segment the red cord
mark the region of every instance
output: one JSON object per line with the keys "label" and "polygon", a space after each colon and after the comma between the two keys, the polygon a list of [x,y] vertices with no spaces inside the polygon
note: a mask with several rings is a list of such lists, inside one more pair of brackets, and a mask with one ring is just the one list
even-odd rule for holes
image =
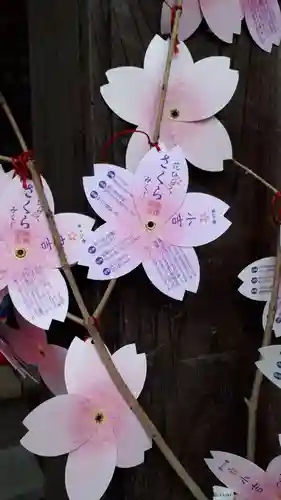
{"label": "red cord", "polygon": [[32,158],[32,152],[30,151],[26,151],[19,155],[18,157],[12,158],[12,163],[14,168],[15,174],[19,176],[23,185],[23,189],[27,189],[28,167],[28,163]]}
{"label": "red cord", "polygon": [[158,143],[153,143],[150,139],[149,135],[145,132],[140,130],[129,129],[125,129],[127,130],[120,131],[114,134],[105,144],[103,150],[103,161],[106,162],[107,156],[107,151],[110,145],[119,137],[123,135],[135,133],[139,133],[145,135],[148,141],[148,143],[151,148],[154,147],[159,151],[160,151],[160,147],[159,147]]}
{"label": "red cord", "polygon": [[275,223],[280,224],[281,224],[281,193],[279,192],[277,192],[272,199],[271,207],[272,211],[272,216]]}

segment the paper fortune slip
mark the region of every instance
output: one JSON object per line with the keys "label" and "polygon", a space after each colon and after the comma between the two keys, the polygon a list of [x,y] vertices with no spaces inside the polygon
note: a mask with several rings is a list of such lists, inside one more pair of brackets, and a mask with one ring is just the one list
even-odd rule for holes
{"label": "paper fortune slip", "polygon": [[[232,43],[234,34],[241,34],[241,24],[244,17],[250,34],[257,45],[266,52],[271,52],[273,45],[279,45],[281,38],[281,11],[277,0],[183,0],[183,7],[180,21],[179,36],[181,40],[186,40],[194,33],[201,23],[202,19],[205,19],[211,31],[224,42]],[[171,8],[163,1],[161,20],[161,32],[164,34],[169,34],[171,30]]]}
{"label": "paper fortune slip", "polygon": [[[49,227],[32,181],[28,181],[27,189],[24,189],[18,177],[12,178],[2,172],[0,176],[5,178],[6,182],[5,190],[0,195],[0,290],[7,288],[13,304],[23,317],[39,328],[48,329],[53,319],[64,321],[68,308],[68,290],[64,278],[58,269],[61,265],[52,237]],[[61,241],[70,264],[78,262],[80,252],[86,242],[86,234],[92,230],[94,220],[89,217],[74,213],[65,213],[54,216],[61,236]],[[44,179],[42,179],[44,191],[52,211],[54,213],[54,200],[50,189]]]}
{"label": "paper fortune slip", "polygon": [[[263,312],[262,319],[263,327],[265,330],[271,293],[273,285],[275,264],[276,260],[275,257],[268,257],[257,260],[249,265],[239,274],[238,278],[243,282],[238,291],[243,295],[253,300],[266,302]],[[276,337],[281,337],[281,295],[279,290],[279,294],[277,302],[277,308],[273,328]]]}
{"label": "paper fortune slip", "polygon": [[78,264],[89,267],[88,278],[96,280],[115,279],[128,273],[141,264],[151,282],[163,293],[177,300],[182,300],[186,290],[196,292],[199,286],[200,272],[199,263],[194,247],[206,244],[218,238],[228,229],[231,223],[224,216],[230,206],[215,197],[201,193],[187,193],[188,181],[188,168],[183,152],[178,146],[169,151],[151,149],[141,161],[135,174],[115,165],[101,164],[94,165],[95,176],[83,178],[86,196],[93,209],[106,223],[90,234]]}
{"label": "paper fortune slip", "polygon": [[235,498],[243,500],[277,500],[281,498],[281,478],[280,474],[281,464],[281,455],[272,460],[265,471],[255,464],[248,460],[239,456],[230,453],[218,451],[212,451],[211,454],[213,458],[204,460],[209,468],[220,481],[237,494]]}

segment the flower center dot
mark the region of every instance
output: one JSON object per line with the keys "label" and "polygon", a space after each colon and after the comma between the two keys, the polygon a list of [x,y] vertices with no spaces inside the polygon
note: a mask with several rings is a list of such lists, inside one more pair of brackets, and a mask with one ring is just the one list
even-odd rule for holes
{"label": "flower center dot", "polygon": [[15,254],[16,258],[21,259],[25,258],[27,254],[27,250],[24,248],[19,248],[15,250]]}
{"label": "flower center dot", "polygon": [[146,225],[146,228],[150,231],[154,230],[156,226],[155,222],[153,221],[148,221]]}
{"label": "flower center dot", "polygon": [[101,424],[104,423],[105,419],[105,415],[101,412],[98,412],[95,416],[95,421],[97,424]]}
{"label": "flower center dot", "polygon": [[175,119],[179,118],[180,114],[180,113],[178,109],[172,109],[171,108],[170,113],[171,118]]}

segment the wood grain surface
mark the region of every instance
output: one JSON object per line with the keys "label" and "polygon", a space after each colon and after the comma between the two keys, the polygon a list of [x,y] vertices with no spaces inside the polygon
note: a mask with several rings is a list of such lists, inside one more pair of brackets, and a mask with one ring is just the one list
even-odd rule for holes
{"label": "wood grain surface", "polygon": [[[218,483],[203,462],[213,448],[245,455],[247,411],[243,398],[249,396],[262,333],[261,321],[263,304],[243,298],[238,292],[238,273],[253,260],[273,254],[275,228],[270,219],[271,193],[228,161],[222,174],[206,173],[191,166],[191,191],[201,191],[221,198],[231,206],[229,213],[232,225],[225,235],[213,243],[197,249],[201,265],[201,280],[198,294],[186,294],[183,303],[165,297],[152,286],[141,268],[119,280],[102,320],[103,339],[112,350],[132,341],[148,355],[148,377],[141,399],[142,404],[184,465],[210,498],[212,485]],[[124,65],[142,65],[146,48],[154,34],[159,32],[161,0],[28,0],[33,138],[36,157],[52,188],[59,211],[80,211],[91,214],[82,190],[81,176],[92,173],[92,161],[101,162],[104,143],[115,132],[129,127],[110,112],[99,93],[100,86],[106,82],[105,72],[108,68]],[[281,183],[281,87],[279,83],[281,70],[280,50],[274,48],[271,55],[264,53],[252,42],[244,25],[240,35],[230,47],[220,42],[203,23],[187,44],[195,60],[212,55],[226,55],[231,57],[231,66],[240,71],[240,82],[235,96],[220,117],[227,128],[233,143],[234,157],[278,187]],[[104,498],[117,500],[132,499],[192,499],[155,447],[147,454],[145,463],[135,469],[118,470]],[[278,434],[281,430],[281,392],[268,382],[263,385],[258,424],[258,463],[264,467],[278,451]],[[64,459],[45,459],[44,466],[47,476],[46,500],[64,500]],[[74,270],[88,305],[93,310],[107,284],[85,280],[86,271],[80,268]],[[67,321],[64,326],[53,324],[49,338],[67,346],[74,335],[84,336],[83,330]],[[127,139],[122,137],[108,150],[108,160],[123,166]],[[77,312],[72,301],[71,312]]]}

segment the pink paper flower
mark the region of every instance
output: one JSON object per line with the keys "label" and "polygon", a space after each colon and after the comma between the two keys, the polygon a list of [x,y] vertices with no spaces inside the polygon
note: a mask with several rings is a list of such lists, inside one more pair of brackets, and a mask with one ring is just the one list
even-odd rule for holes
{"label": "pink paper flower", "polygon": [[[116,466],[126,468],[138,465],[144,461],[144,454],[152,445],[151,440],[146,434],[134,415],[124,402],[112,382],[93,345],[75,338],[68,350],[65,367],[65,378],[68,394],[51,399],[43,403],[27,416],[23,423],[29,431],[20,442],[24,447],[34,453],[45,456],[56,456],[69,453],[65,475],[66,489],[70,500],[98,500],[105,492],[111,480]],[[137,353],[134,345],[127,345],[113,354],[112,359],[116,367],[134,395],[138,397],[143,387],[146,376],[146,355]]]}
{"label": "pink paper flower", "polygon": [[216,239],[226,231],[231,223],[224,216],[229,206],[217,198],[201,193],[186,193],[188,185],[188,168],[181,148],[177,147],[168,152],[154,148],[149,151],[141,161],[135,174],[114,165],[98,164],[94,166],[95,177],[84,177],[84,189],[89,202],[98,215],[107,222],[91,234],[78,263],[89,267],[88,278],[102,280],[117,278],[128,273],[142,263],[144,269],[149,279],[160,291],[177,300],[183,300],[185,290],[196,292],[199,284],[200,272],[198,259],[193,247],[203,245]]}
{"label": "pink paper flower", "polygon": [[[224,127],[214,116],[218,112],[225,107],[234,94],[238,81],[238,72],[229,69],[230,59],[226,57],[209,57],[194,64],[190,53],[182,42],[179,48],[179,52],[173,59],[160,136],[160,142],[164,143],[167,149],[171,149],[174,145],[179,145],[183,151],[187,160],[197,167],[209,171],[219,171],[223,169],[223,160],[232,158],[232,149],[229,137]],[[108,106],[121,118],[138,126],[140,130],[144,131],[152,138],[156,120],[164,70],[168,49],[168,42],[157,35],[153,38],[146,52],[143,69],[135,67],[121,67],[109,70],[106,74],[109,83],[101,87],[101,93]],[[138,133],[133,135],[129,143],[126,156],[126,164],[128,169],[134,171],[142,157],[150,149],[146,137]]]}
{"label": "pink paper flower", "polygon": [[[241,5],[239,0],[183,0],[183,6],[182,15],[180,23],[179,38],[184,41],[188,38],[197,30],[204,16],[210,28],[214,32],[217,37],[226,42],[231,43],[233,40],[233,34],[240,34],[241,30],[241,22],[244,16]],[[163,2],[161,21],[161,32],[164,34],[169,34],[171,29],[171,10],[167,4]],[[174,4],[172,0],[171,5]]]}
{"label": "pink paper flower", "polygon": [[[7,359],[20,374],[29,375],[28,369],[25,369],[25,364],[37,366],[41,377],[52,393],[57,394],[62,394],[67,393],[64,378],[64,368],[67,349],[57,345],[52,345],[48,344],[47,337],[45,331],[29,323],[17,313],[16,315],[18,329],[11,328],[5,325],[0,325],[0,338],[5,340],[5,348],[3,354],[5,355],[7,347],[10,355]],[[14,361],[20,364],[20,369],[16,366]],[[24,373],[21,372],[24,368]]]}
{"label": "pink paper flower", "polygon": [[[179,32],[181,40],[186,40],[195,32],[204,17],[212,32],[219,38],[225,42],[230,43],[233,41],[233,34],[241,34],[241,23],[244,16],[248,28],[253,39],[259,47],[268,52],[271,52],[273,44],[279,45],[281,37],[281,14],[278,0],[183,0],[183,8]],[[161,32],[164,34],[169,34],[171,25],[171,10],[167,4],[163,3],[161,19]]]}
{"label": "pink paper flower", "polygon": [[219,451],[212,451],[211,454],[214,458],[205,460],[208,466],[218,479],[228,487],[237,493],[237,499],[244,500],[277,500],[281,498],[281,478],[280,474],[281,466],[281,456],[278,456],[270,462],[265,471],[253,463],[246,459],[233,454]]}
{"label": "pink paper flower", "polygon": [[[0,291],[7,287],[12,301],[16,309],[31,323],[41,328],[48,329],[53,318],[64,322],[68,307],[68,290],[64,279],[58,269],[60,263],[45,216],[35,190],[33,183],[29,181],[27,190],[23,188],[18,177],[8,181],[0,198]],[[91,229],[94,223],[93,219],[79,214],[57,214],[55,218],[69,262],[73,264],[77,262],[80,250],[86,242],[85,236]],[[54,211],[54,201],[48,185],[43,181],[44,189],[52,211]]]}

